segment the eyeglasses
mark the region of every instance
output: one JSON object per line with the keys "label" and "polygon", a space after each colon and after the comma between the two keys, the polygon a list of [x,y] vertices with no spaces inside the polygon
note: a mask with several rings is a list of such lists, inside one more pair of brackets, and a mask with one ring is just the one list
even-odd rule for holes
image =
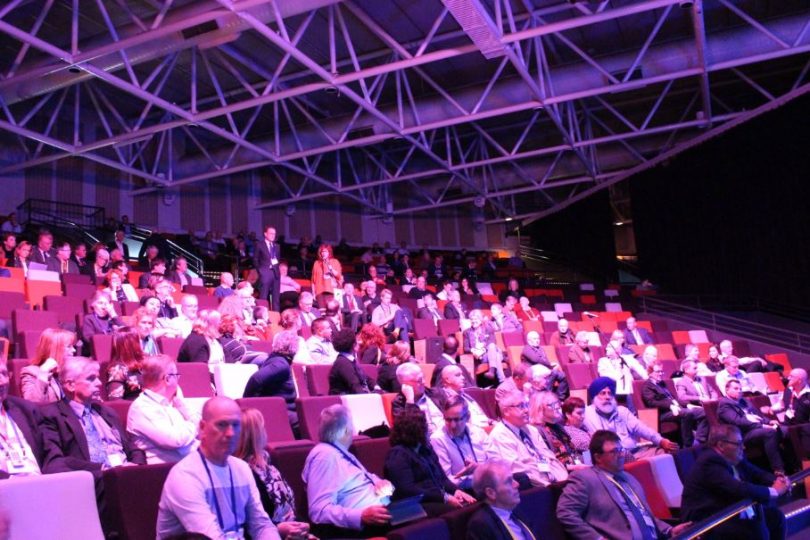
{"label": "eyeglasses", "polygon": [[617,455],[626,453],[628,451],[623,447],[620,446],[608,451],[602,451],[599,453],[604,454]]}
{"label": "eyeglasses", "polygon": [[177,373],[167,373],[165,376],[167,379],[174,378],[178,381],[181,376],[181,374]]}
{"label": "eyeglasses", "polygon": [[528,410],[529,407],[528,404],[524,403],[519,403],[521,404],[507,405],[506,408],[512,407],[521,409],[525,410]]}
{"label": "eyeglasses", "polygon": [[561,410],[562,409],[562,405],[558,402],[554,402],[556,403],[546,404],[545,405],[545,406],[551,409],[557,410]]}

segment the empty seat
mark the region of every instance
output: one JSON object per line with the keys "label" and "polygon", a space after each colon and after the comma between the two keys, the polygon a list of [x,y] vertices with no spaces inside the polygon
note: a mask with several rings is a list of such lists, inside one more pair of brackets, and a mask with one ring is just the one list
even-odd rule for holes
{"label": "empty seat", "polygon": [[[264,419],[268,443],[292,443],[296,441],[290,424],[287,420],[287,406],[285,400],[279,397],[250,397],[236,399],[241,409],[253,408],[257,409],[262,415]],[[300,443],[309,443],[312,441],[305,440]]]}
{"label": "empty seat", "polygon": [[9,394],[15,396],[20,397],[22,396],[20,384],[20,376],[22,368],[30,365],[30,360],[27,358],[14,358],[8,360],[8,367],[11,378],[9,385]]}
{"label": "empty seat", "polygon": [[414,333],[415,339],[424,339],[430,337],[438,337],[438,333],[437,328],[433,321],[428,319],[414,319]]}
{"label": "empty seat", "polygon": [[566,313],[573,313],[573,306],[569,303],[554,303],[554,310],[558,317],[564,317]]}
{"label": "empty seat", "polygon": [[390,426],[386,417],[381,396],[378,394],[357,394],[340,396],[342,403],[349,409],[353,421],[354,435],[372,428],[382,425]]}
{"label": "empty seat", "polygon": [[213,397],[213,391],[211,383],[211,376],[207,364],[201,363],[178,363],[177,368],[180,377],[179,384],[185,397],[194,398],[208,398]]}
{"label": "empty seat", "polygon": [[[12,313],[15,309],[26,309],[27,307],[25,296],[22,292],[18,292],[0,291],[0,319],[11,319]],[[5,281],[7,280],[1,279],[0,281]]]}
{"label": "empty seat", "polygon": [[390,448],[390,441],[388,437],[382,438],[356,438],[349,449],[368,470],[382,478],[384,471],[384,465],[386,456]]}
{"label": "empty seat", "polygon": [[562,491],[557,485],[547,487],[535,487],[521,492],[521,500],[517,509],[526,519],[526,524],[535,536],[544,540],[563,540],[567,538],[562,524],[557,520],[556,513],[557,502]]}
{"label": "empty seat", "polygon": [[625,465],[625,470],[636,478],[642,486],[647,501],[654,516],[660,519],[671,519],[672,515],[664,498],[656,483],[649,460],[638,460]]}
{"label": "empty seat", "polygon": [[112,409],[116,414],[121,423],[122,427],[127,425],[127,418],[130,407],[133,401],[121,399],[114,399],[116,400],[105,401],[105,405]]}
{"label": "empty seat", "polygon": [[55,328],[59,327],[58,315],[54,312],[40,311],[34,311],[26,309],[16,309],[12,311],[12,336],[16,339],[17,335],[22,331],[37,332],[41,332],[47,328]]}
{"label": "empty seat", "polygon": [[[544,322],[548,322],[555,323],[557,322],[559,318],[558,314],[554,311],[540,311],[541,317]],[[556,329],[556,324],[551,328]]]}
{"label": "empty seat", "polygon": [[[92,540],[103,540],[104,536],[101,526],[97,507],[93,475],[86,471],[75,471],[63,473],[14,478],[0,483],[0,499],[3,503],[3,509],[10,521],[9,540],[48,540],[56,538]],[[154,524],[151,535],[154,536]]]}
{"label": "empty seat", "polygon": [[97,286],[87,283],[78,283],[66,282],[64,284],[65,296],[73,297],[83,299],[87,299],[93,296],[97,290]]}
{"label": "empty seat", "polygon": [[75,324],[76,315],[83,313],[83,300],[80,298],[53,295],[44,296],[44,307],[46,311],[57,313],[60,325],[71,324]]}
{"label": "empty seat", "polygon": [[674,331],[671,333],[672,337],[672,343],[678,345],[683,344],[687,344],[691,343],[691,338],[688,331]]}
{"label": "empty seat", "polygon": [[[166,478],[173,464],[160,464],[146,465],[135,467],[119,467],[111,468],[103,472],[106,507],[104,520],[109,538],[117,538],[121,540],[140,540],[151,539],[155,537],[159,501]],[[68,538],[74,537],[62,534],[55,537]],[[75,538],[86,538],[83,534]]]}
{"label": "empty seat", "polygon": [[102,363],[109,362],[111,358],[112,341],[113,335],[97,334],[92,335],[92,346],[93,356],[98,362]]}
{"label": "empty seat", "polygon": [[690,330],[689,333],[691,343],[695,344],[700,343],[710,343],[709,339],[705,330]]}
{"label": "empty seat", "polygon": [[308,383],[305,366],[297,363],[292,363],[292,373],[297,392],[297,397],[307,397],[310,395],[308,387]]}
{"label": "empty seat", "polygon": [[465,392],[476,401],[483,411],[489,418],[494,419],[498,418],[497,402],[495,398],[495,389],[484,389],[482,388],[473,387],[465,389]]}
{"label": "empty seat", "polygon": [[227,364],[219,363],[214,368],[214,381],[218,396],[223,396],[235,399],[243,397],[245,387],[251,376],[258,370],[258,366],[254,364]]}
{"label": "empty seat", "polygon": [[605,311],[608,312],[614,313],[623,311],[621,303],[615,302],[606,302],[605,305]]}
{"label": "empty seat", "polygon": [[673,456],[669,454],[662,454],[651,457],[649,460],[656,484],[668,507],[673,508],[680,508],[683,489],[683,484],[678,474]]}
{"label": "empty seat", "polygon": [[301,437],[314,440],[319,440],[318,435],[318,429],[320,421],[320,414],[323,409],[329,406],[342,403],[339,396],[310,396],[312,397],[299,398],[296,402],[300,425]]}
{"label": "empty seat", "polygon": [[309,394],[313,396],[323,396],[329,394],[329,375],[332,365],[308,365],[306,371],[308,384]]}
{"label": "empty seat", "polygon": [[507,332],[501,334],[503,341],[504,347],[515,346],[520,346],[524,345],[524,336],[522,332]]}
{"label": "empty seat", "polygon": [[171,338],[163,336],[157,339],[157,343],[161,352],[171,358],[176,360],[181,347],[184,341],[184,338]]}
{"label": "empty seat", "polygon": [[564,370],[566,374],[569,384],[572,389],[580,389],[587,388],[593,380],[597,376],[595,364],[590,364],[570,363],[564,365]]}
{"label": "empty seat", "polygon": [[438,321],[438,328],[440,336],[446,336],[454,334],[460,330],[460,325],[459,320],[455,319],[443,319]]}
{"label": "empty seat", "polygon": [[22,331],[17,334],[16,341],[15,356],[19,358],[32,358],[35,354],[36,349],[42,332],[37,330],[38,331]]}

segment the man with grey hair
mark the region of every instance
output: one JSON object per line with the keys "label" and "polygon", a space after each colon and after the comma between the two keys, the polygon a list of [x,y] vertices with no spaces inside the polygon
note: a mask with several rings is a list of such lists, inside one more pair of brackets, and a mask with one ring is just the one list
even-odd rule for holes
{"label": "man with grey hair", "polygon": [[473,488],[478,498],[485,503],[470,519],[467,526],[467,540],[509,540],[522,538],[527,539],[535,538],[535,534],[530,530],[525,519],[514,511],[520,502],[520,493],[518,489],[518,482],[514,480],[508,464],[498,460],[494,460],[479,465],[473,476]]}
{"label": "man with grey hair", "polygon": [[423,372],[419,365],[408,362],[399,365],[396,371],[397,379],[401,386],[400,392],[394,399],[392,403],[392,413],[395,418],[407,407],[418,407],[425,415],[429,431],[428,436],[445,424],[441,410],[443,399],[441,393],[425,387]]}
{"label": "man with grey hair", "polygon": [[570,394],[568,382],[563,372],[558,369],[551,369],[542,364],[535,364],[529,370],[528,381],[531,386],[531,393],[546,391],[552,392],[559,397],[561,402],[568,398]]}
{"label": "man with grey hair", "polygon": [[298,432],[299,422],[295,401],[297,396],[295,385],[292,375],[291,364],[298,350],[299,344],[299,337],[295,331],[285,330],[273,335],[272,352],[261,366],[249,379],[245,387],[243,397],[280,397],[284,399],[287,406],[288,419],[294,432]]}
{"label": "man with grey hair", "polygon": [[239,441],[241,428],[241,410],[234,400],[220,396],[209,399],[203,407],[199,429],[200,449],[188,455],[171,469],[162,490],[157,521],[157,540],[176,537],[185,533],[197,533],[213,539],[242,539],[247,531],[254,540],[276,540],[280,538],[278,531],[263,507],[250,465],[232,455]]}
{"label": "man with grey hair", "polygon": [[319,443],[309,452],[304,465],[302,475],[307,491],[309,519],[319,529],[312,532],[326,537],[340,536],[342,531],[349,536],[356,536],[361,529],[364,535],[374,536],[383,533],[391,518],[386,507],[393,492],[392,484],[368,471],[349,451],[354,431],[352,420],[348,410],[344,405],[335,404],[324,409],[321,413],[319,429]]}
{"label": "man with grey hair", "polygon": [[220,284],[214,291],[214,296],[221,299],[234,294],[233,283],[234,285],[234,279],[233,275],[229,272],[224,272],[220,274]]}
{"label": "man with grey hair", "polygon": [[581,330],[576,333],[574,340],[574,344],[570,347],[568,355],[568,363],[593,363],[599,359],[595,358],[594,354],[590,347],[588,337],[588,331]]}

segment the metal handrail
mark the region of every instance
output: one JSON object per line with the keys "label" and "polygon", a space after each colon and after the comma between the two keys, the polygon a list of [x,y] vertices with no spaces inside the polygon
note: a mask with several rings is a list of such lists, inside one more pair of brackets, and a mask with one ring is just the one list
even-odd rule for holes
{"label": "metal handrail", "polygon": [[717,331],[727,332],[758,341],[794,350],[801,353],[810,352],[810,334],[785,329],[740,318],[718,313],[653,296],[642,296],[640,300],[643,311],[663,315],[674,319],[696,324]]}
{"label": "metal handrail", "polygon": [[[696,523],[672,538],[674,540],[692,540],[706,533],[706,532],[731,519],[756,503],[750,499],[745,499],[701,521]],[[793,486],[810,476],[810,469],[806,469],[788,477],[789,486]]]}

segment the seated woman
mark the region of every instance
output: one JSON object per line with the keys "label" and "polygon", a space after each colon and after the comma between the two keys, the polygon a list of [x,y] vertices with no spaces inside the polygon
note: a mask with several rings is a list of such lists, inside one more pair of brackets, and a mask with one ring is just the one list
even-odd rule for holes
{"label": "seated woman", "polygon": [[522,295],[519,299],[519,306],[515,310],[516,315],[521,322],[532,321],[537,321],[541,320],[541,315],[537,309],[531,307],[529,299]]}
{"label": "seated woman", "polygon": [[564,419],[559,398],[555,393],[548,391],[543,391],[532,394],[529,405],[531,423],[537,428],[540,435],[544,440],[549,448],[553,450],[558,460],[570,470],[584,465],[582,452],[575,447],[570,435],[566,431],[563,424]]}
{"label": "seated woman", "polygon": [[383,363],[379,367],[378,371],[377,386],[385,392],[392,393],[399,393],[401,389],[401,385],[396,376],[396,370],[400,364],[411,361],[410,348],[408,344],[404,342],[398,341],[393,344]]}
{"label": "seated woman", "polygon": [[282,538],[308,538],[309,523],[296,521],[294,495],[291,488],[281,475],[277,468],[270,463],[270,456],[267,450],[267,437],[263,415],[256,409],[250,408],[242,411],[242,423],[240,435],[237,447],[233,455],[249,464],[252,470],[259,492],[263,506],[268,515],[276,526]]}
{"label": "seated woman", "polygon": [[204,362],[208,364],[209,371],[213,373],[215,366],[225,360],[223,348],[218,340],[220,336],[219,329],[221,318],[220,313],[215,310],[203,310],[198,313],[198,318],[193,322],[192,331],[182,344],[177,357],[178,362]]}
{"label": "seated woman", "polygon": [[64,393],[58,378],[58,372],[63,359],[76,353],[75,347],[76,337],[73,332],[57,328],[47,328],[42,332],[33,358],[30,365],[22,368],[20,376],[21,393],[23,398],[29,401],[43,404],[55,402],[63,398]]}
{"label": "seated woman", "polygon": [[106,287],[103,291],[108,293],[113,300],[119,302],[138,302],[139,299],[135,290],[130,284],[124,281],[124,273],[120,270],[110,270],[107,274],[104,280],[104,284]]}
{"label": "seated woman", "polygon": [[301,364],[306,364],[310,363],[309,352],[304,339],[300,334],[301,323],[300,318],[296,309],[285,309],[280,316],[279,325],[283,331],[291,331],[298,337],[293,362]]}
{"label": "seated woman", "polygon": [[154,334],[156,317],[147,307],[141,307],[136,310],[132,317],[132,320],[139,338],[139,344],[144,355],[150,356],[159,354],[156,339],[157,336]]}
{"label": "seated woman", "polygon": [[250,344],[253,340],[249,340],[242,329],[239,320],[233,315],[222,315],[219,328],[220,336],[218,340],[223,350],[224,359],[225,363],[253,363],[261,366],[267,359],[267,354],[261,352],[253,351]]}
{"label": "seated woman", "polygon": [[578,397],[572,396],[564,401],[562,409],[565,419],[564,429],[571,439],[571,443],[575,450],[579,452],[584,452],[588,451],[591,438],[591,434],[585,429],[584,421],[585,407],[585,401]]}
{"label": "seated woman", "polygon": [[138,332],[131,328],[124,328],[113,334],[113,338],[110,364],[107,369],[107,377],[106,390],[108,399],[120,399],[133,400],[138,397],[142,389],[141,364],[144,358],[144,354],[140,344],[140,338]]}
{"label": "seated woman", "polygon": [[298,429],[298,418],[296,410],[296,390],[292,375],[291,364],[299,347],[299,336],[291,330],[286,330],[276,334],[273,339],[272,352],[262,366],[251,376],[246,385],[243,397],[282,397],[286,402],[289,422],[295,433]]}
{"label": "seated woman", "polygon": [[124,326],[123,322],[118,316],[109,294],[104,291],[100,290],[95,292],[91,299],[90,306],[91,312],[84,317],[81,330],[83,356],[93,356],[93,348],[92,337],[97,334],[108,335],[112,335],[116,328]]}
{"label": "seated woman", "polygon": [[6,266],[9,267],[22,268],[25,277],[27,277],[29,263],[32,250],[32,246],[28,241],[22,240],[17,245],[14,251],[14,257],[7,259]]}
{"label": "seated woman", "polygon": [[416,407],[407,407],[398,415],[390,436],[391,448],[386,457],[384,468],[384,477],[392,482],[395,488],[393,499],[401,499],[422,494],[422,504],[428,514],[434,516],[475,502],[474,498],[461,490],[448,478],[441,466],[438,457],[427,440],[427,424],[424,413]]}
{"label": "seated woman", "polygon": [[469,317],[471,326],[463,332],[463,350],[465,354],[473,354],[479,386],[486,387],[499,384],[505,380],[506,376],[503,366],[503,353],[497,348],[495,333],[490,326],[483,323],[483,316],[481,310],[472,310]]}
{"label": "seated woman", "polygon": [[369,393],[375,382],[370,380],[359,366],[356,356],[356,341],[354,333],[351,329],[345,328],[340,330],[332,336],[332,343],[338,355],[330,370],[329,377],[329,395],[362,394]]}
{"label": "seated woman", "polygon": [[358,357],[361,364],[382,364],[385,355],[383,351],[386,339],[382,329],[371,323],[367,323],[362,326],[357,336],[358,350]]}

